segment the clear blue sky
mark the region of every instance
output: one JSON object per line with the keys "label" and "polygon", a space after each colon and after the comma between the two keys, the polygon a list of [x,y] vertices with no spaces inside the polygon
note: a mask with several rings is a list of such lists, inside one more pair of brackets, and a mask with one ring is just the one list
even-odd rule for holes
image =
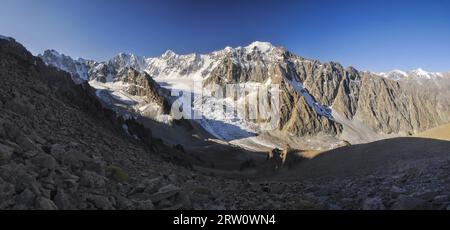
{"label": "clear blue sky", "polygon": [[298,55],[323,61],[337,61],[346,66],[350,65],[362,70],[383,71],[397,68],[406,70],[421,67],[429,71],[450,71],[450,1],[382,0],[357,0],[353,1],[323,0],[300,1],[230,0],[168,0],[162,1],[112,0],[0,0],[0,34],[14,37],[36,55],[45,49],[52,48],[75,57],[84,57],[104,61],[119,52],[130,52],[147,56],[158,56],[169,48],[180,54],[195,52],[203,53],[224,48],[226,46],[242,46],[256,40],[267,41],[287,48]]}

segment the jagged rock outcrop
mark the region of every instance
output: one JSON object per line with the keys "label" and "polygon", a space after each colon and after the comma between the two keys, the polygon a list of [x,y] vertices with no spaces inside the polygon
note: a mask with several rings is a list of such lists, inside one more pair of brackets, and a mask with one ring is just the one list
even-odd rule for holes
{"label": "jagged rock outcrop", "polygon": [[[448,122],[450,118],[449,101],[447,96],[445,90],[440,90],[433,86],[435,81],[431,80],[424,86],[415,81],[401,82],[390,80],[371,73],[363,73],[356,84],[352,85],[348,82],[342,82],[341,90],[333,105],[333,109],[344,114],[347,118],[360,120],[377,132],[385,133],[389,134],[394,133],[416,133],[439,125]],[[348,93],[340,93],[344,91],[346,88]],[[352,95],[354,99],[350,99],[348,95]]]}
{"label": "jagged rock outcrop", "polygon": [[159,86],[147,73],[143,72],[139,72],[134,69],[130,68],[126,68],[121,71],[118,75],[122,82],[129,85],[126,91],[131,95],[135,96],[144,97],[148,103],[153,102],[158,104],[163,109],[163,113],[168,114],[170,111],[170,92],[166,89]]}
{"label": "jagged rock outcrop", "polygon": [[88,65],[84,64],[91,62],[80,58],[75,61],[69,56],[61,54],[54,50],[47,50],[41,55],[39,55],[45,63],[52,62],[54,66],[58,68],[67,72],[71,73],[72,78],[76,83],[80,83],[88,80],[89,76],[88,75]]}
{"label": "jagged rock outcrop", "polygon": [[212,70],[210,76],[203,83],[205,87],[214,84],[223,85],[232,83],[237,84],[242,84],[250,82],[280,84],[280,120],[278,128],[282,131],[294,135],[304,135],[329,134],[334,135],[339,133],[342,128],[340,124],[336,123],[331,119],[319,113],[314,109],[303,95],[311,93],[305,89],[302,93],[296,91],[294,87],[288,82],[294,79],[298,81],[306,76],[299,70],[298,63],[298,59],[283,48],[276,48],[267,43],[262,49],[260,44],[254,44],[234,52],[230,52],[222,62],[216,68]]}
{"label": "jagged rock outcrop", "polygon": [[[142,181],[144,171],[152,168],[162,173],[177,167],[182,171],[190,167],[190,160],[186,160],[177,150],[166,146],[159,140],[152,136],[152,132],[132,119],[124,120],[114,112],[102,106],[95,94],[96,90],[85,83],[75,84],[67,73],[45,65],[41,59],[33,56],[23,46],[11,39],[0,39],[0,124],[0,209],[124,209],[183,208],[191,207],[182,189],[155,202],[150,199],[151,193],[138,197],[130,197],[128,193]],[[174,183],[163,179],[161,187]],[[160,164],[168,160],[171,164]]]}

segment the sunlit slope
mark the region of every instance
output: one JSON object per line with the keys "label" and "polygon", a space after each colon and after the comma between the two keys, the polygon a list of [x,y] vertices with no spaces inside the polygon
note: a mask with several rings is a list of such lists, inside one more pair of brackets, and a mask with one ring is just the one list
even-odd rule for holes
{"label": "sunlit slope", "polygon": [[444,125],[442,125],[425,131],[417,135],[419,137],[430,138],[442,140],[449,140],[450,142],[450,123]]}

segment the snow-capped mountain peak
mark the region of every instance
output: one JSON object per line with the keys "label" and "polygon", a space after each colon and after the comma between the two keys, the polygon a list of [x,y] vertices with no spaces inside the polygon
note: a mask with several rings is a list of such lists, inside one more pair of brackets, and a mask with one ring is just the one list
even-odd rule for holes
{"label": "snow-capped mountain peak", "polygon": [[5,40],[11,41],[13,39],[11,38],[6,36],[0,35],[0,39]]}
{"label": "snow-capped mountain peak", "polygon": [[58,52],[56,50],[50,49],[52,50],[48,50],[48,52],[56,57],[61,57],[64,55],[62,55]]}
{"label": "snow-capped mountain peak", "polygon": [[133,68],[139,71],[141,71],[146,68],[145,67],[145,58],[143,57],[132,54],[124,53],[120,53],[115,56],[109,61],[112,65],[118,69],[129,67]]}
{"label": "snow-capped mountain peak", "polygon": [[406,72],[396,69],[389,72],[391,74],[396,74],[404,76],[407,76]]}
{"label": "snow-capped mountain peak", "polygon": [[408,74],[419,79],[436,80],[434,79],[441,78],[443,75],[440,73],[434,72],[430,72],[426,71],[421,68],[418,68],[414,70],[408,72]]}
{"label": "snow-capped mountain peak", "polygon": [[[216,85],[223,86],[234,83],[249,85],[259,83],[264,85],[281,83],[283,87],[283,93],[293,99],[284,102],[284,108],[295,108],[302,120],[297,120],[295,116],[289,117],[288,112],[282,112],[286,127],[283,132],[291,132],[306,133],[310,130],[301,130],[304,125],[303,121],[321,119],[320,124],[316,123],[318,127],[329,129],[320,125],[327,121],[326,126],[341,121],[339,117],[333,115],[334,106],[343,106],[344,111],[351,115],[354,104],[350,100],[339,99],[341,104],[331,101],[332,95],[324,90],[319,90],[320,86],[330,85],[338,82],[344,74],[348,74],[349,82],[344,88],[358,87],[365,82],[360,80],[364,75],[358,74],[356,70],[345,70],[338,63],[322,63],[297,56],[282,47],[276,47],[269,43],[256,41],[246,46],[233,48],[229,47],[205,54],[177,54],[170,50],[158,57],[152,57],[146,58],[130,54],[121,53],[106,62],[83,61],[75,61],[54,51],[48,51],[40,56],[46,63],[71,73],[74,79],[87,80],[90,85],[97,89],[98,95],[103,101],[112,105],[117,102],[143,114],[149,114],[157,120],[170,121],[170,117],[160,116],[161,107],[154,106],[153,99],[141,97],[143,92],[141,88],[151,80],[166,90],[181,90],[193,93],[202,92],[202,97],[193,100],[194,108],[203,108],[201,119],[197,121],[207,131],[222,140],[239,140],[249,137],[249,133],[257,133],[259,129],[258,124],[247,122],[244,116],[227,117],[219,110],[214,109],[214,105],[224,103],[239,107],[246,102],[245,94],[239,101],[239,105],[229,98],[219,99],[212,96],[212,91]],[[447,73],[431,73],[419,68],[415,70],[407,71],[395,70],[385,73],[380,73],[378,76],[397,81],[417,83],[426,86],[429,80],[441,76],[445,77]],[[358,101],[356,90],[347,95]],[[327,92],[329,96],[320,96]],[[147,77],[134,78],[140,75]],[[314,71],[306,71],[307,67]],[[330,80],[329,75],[335,76]],[[297,101],[296,96],[301,96]],[[199,89],[203,91],[193,91]]]}
{"label": "snow-capped mountain peak", "polygon": [[170,50],[168,50],[164,52],[161,57],[164,58],[169,58],[177,56],[177,55],[174,51]]}
{"label": "snow-capped mountain peak", "polygon": [[391,71],[390,71],[387,73],[379,73],[380,75],[384,77],[392,80],[396,80],[397,81],[402,79],[408,77],[408,74],[406,72],[396,69]]}
{"label": "snow-capped mountain peak", "polygon": [[417,77],[428,78],[426,79],[431,79],[431,73],[430,73],[426,71],[421,68],[416,68],[418,69],[411,70],[410,73],[416,75]]}
{"label": "snow-capped mountain peak", "polygon": [[428,80],[434,80],[443,76],[441,73],[433,72],[428,72],[421,68],[417,68],[417,69],[412,70],[405,72],[406,71],[397,70],[393,70],[387,73],[379,73],[380,76],[396,81],[404,79]]}
{"label": "snow-capped mountain peak", "polygon": [[51,50],[46,50],[42,55],[38,55],[47,65],[51,65],[56,67],[69,73],[70,73],[73,79],[76,83],[80,83],[88,80],[89,76],[88,75],[88,68],[85,63],[88,61],[82,59],[74,60],[69,56],[60,53],[53,49]]}
{"label": "snow-capped mountain peak", "polygon": [[423,74],[427,74],[428,72],[419,67],[419,68],[413,70],[410,72],[414,72]]}
{"label": "snow-capped mountain peak", "polygon": [[256,49],[262,52],[263,53],[265,53],[269,51],[275,47],[270,43],[268,42],[255,41],[248,45],[249,46],[244,47],[246,50],[251,52],[252,51]]}

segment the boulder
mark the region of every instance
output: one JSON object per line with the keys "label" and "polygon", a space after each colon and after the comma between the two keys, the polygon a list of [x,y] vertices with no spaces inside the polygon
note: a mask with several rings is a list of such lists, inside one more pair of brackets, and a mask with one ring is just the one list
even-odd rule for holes
{"label": "boulder", "polygon": [[154,204],[153,204],[152,200],[145,200],[137,202],[136,207],[136,209],[141,210],[154,210],[155,208]]}
{"label": "boulder", "polygon": [[383,203],[381,198],[379,197],[371,197],[373,198],[368,198],[363,201],[362,208],[364,210],[384,210],[386,209]]}
{"label": "boulder", "polygon": [[84,170],[81,177],[80,182],[81,185],[90,188],[101,188],[105,187],[106,182],[104,177],[94,172]]}
{"label": "boulder", "polygon": [[61,209],[66,210],[71,208],[71,206],[70,202],[68,198],[68,196],[64,191],[63,189],[58,189],[54,199],[55,203],[59,209]]}
{"label": "boulder", "polygon": [[435,203],[439,203],[439,204],[447,202],[450,200],[448,195],[437,195],[439,196],[435,196],[433,199],[434,204]]}
{"label": "boulder", "polygon": [[110,210],[114,209],[112,204],[110,200],[107,197],[99,195],[93,195],[89,194],[88,196],[87,194],[86,200],[91,203],[94,204],[95,207],[101,210]]}
{"label": "boulder", "polygon": [[162,200],[167,199],[174,196],[179,193],[181,189],[178,187],[172,184],[169,184],[159,189],[158,192],[155,193],[150,196],[151,200],[154,202],[158,202]]}
{"label": "boulder", "polygon": [[431,205],[426,201],[422,199],[416,198],[410,196],[404,195],[400,195],[397,200],[394,204],[391,209],[396,210],[423,210],[430,209]]}
{"label": "boulder", "polygon": [[13,148],[6,145],[4,145],[0,143],[0,160],[6,160],[10,159],[14,152],[14,149]]}
{"label": "boulder", "polygon": [[38,167],[50,170],[54,170],[56,168],[57,164],[56,160],[50,155],[45,153],[41,153],[31,159],[31,162]]}
{"label": "boulder", "polygon": [[36,208],[42,210],[58,210],[57,206],[55,204],[52,200],[42,197],[38,197],[35,202]]}
{"label": "boulder", "polygon": [[16,198],[15,200],[17,204],[21,204],[26,206],[29,207],[33,204],[34,201],[36,196],[35,195],[31,190],[27,189],[26,189],[20,193]]}

